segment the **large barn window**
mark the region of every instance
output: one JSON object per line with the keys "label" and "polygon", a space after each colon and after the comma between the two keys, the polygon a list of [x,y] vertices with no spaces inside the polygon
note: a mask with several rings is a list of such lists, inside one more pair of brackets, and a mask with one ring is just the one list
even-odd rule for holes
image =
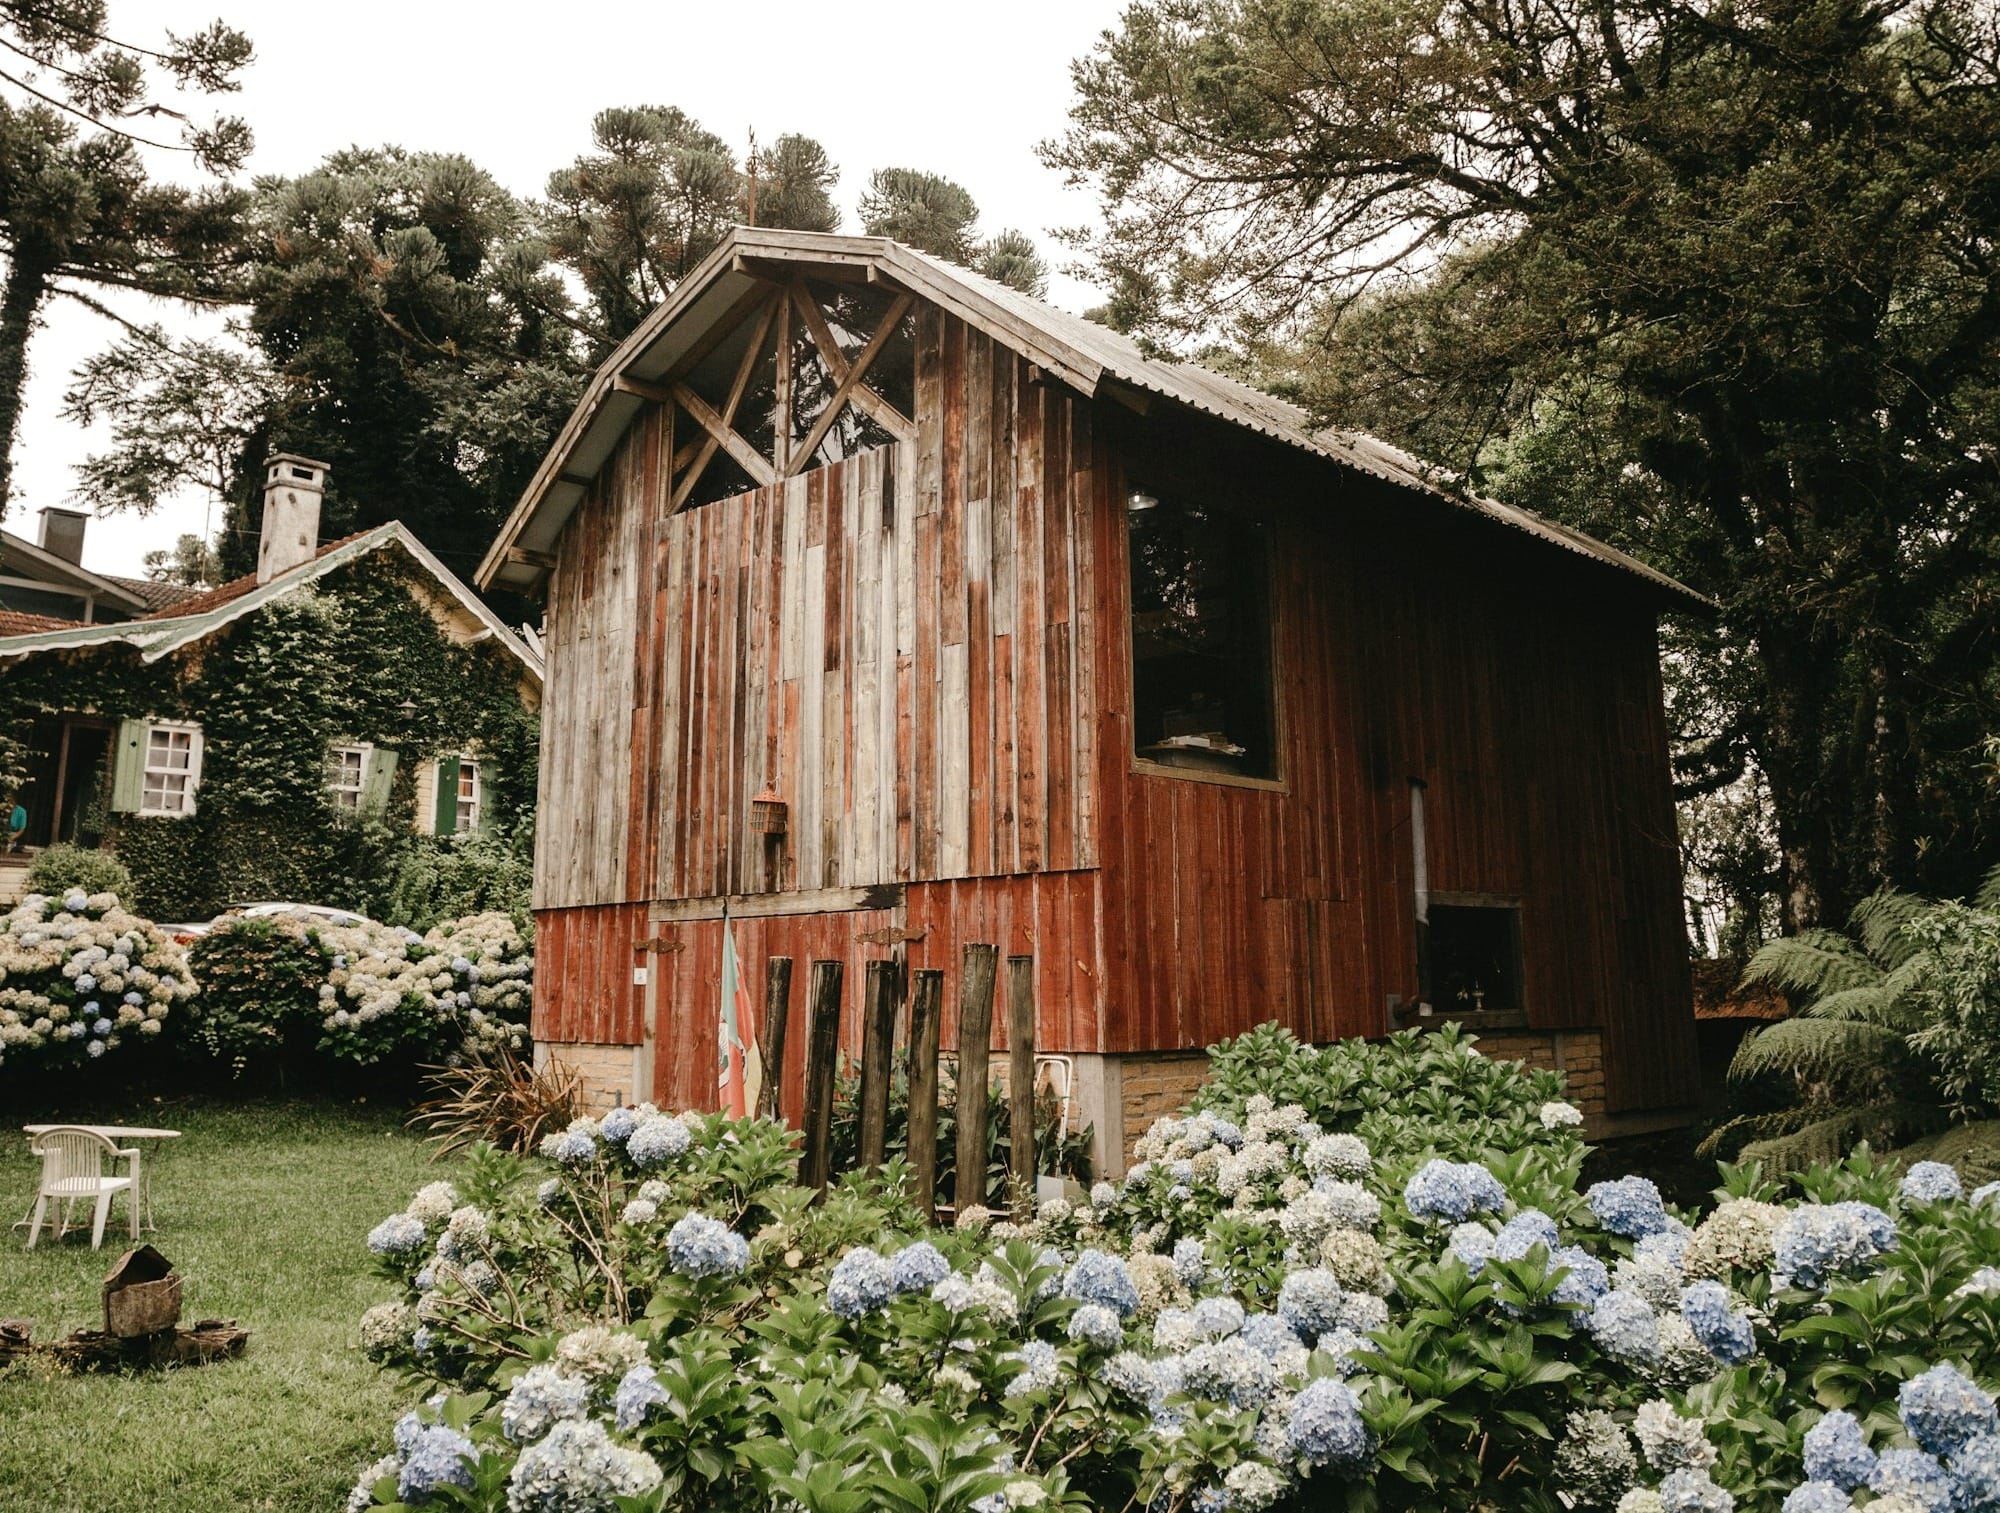
{"label": "large barn window", "polygon": [[1265,526],[1245,516],[1147,486],[1135,489],[1128,500],[1135,755],[1140,761],[1181,772],[1267,780],[1277,776],[1273,686],[1269,543]]}

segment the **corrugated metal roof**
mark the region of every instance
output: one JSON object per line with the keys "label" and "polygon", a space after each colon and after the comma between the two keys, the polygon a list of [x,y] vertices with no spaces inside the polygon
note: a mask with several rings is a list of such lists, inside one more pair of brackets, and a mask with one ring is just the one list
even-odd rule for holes
{"label": "corrugated metal roof", "polygon": [[1706,607],[1709,601],[1654,568],[1594,538],[1530,512],[1473,494],[1408,454],[1366,433],[1315,428],[1300,408],[1212,370],[1151,355],[1128,337],[966,270],[887,239],[737,228],[603,364],[477,571],[476,582],[528,586],[540,570],[508,559],[509,549],[521,543],[534,552],[546,551],[641,404],[614,387],[620,375],[656,379],[672,367],[672,353],[689,345],[676,328],[707,326],[740,296],[746,277],[740,259],[800,265],[860,265],[939,304],[1091,396],[1107,378],[1370,476],[1448,503],[1646,581],[1668,595]]}

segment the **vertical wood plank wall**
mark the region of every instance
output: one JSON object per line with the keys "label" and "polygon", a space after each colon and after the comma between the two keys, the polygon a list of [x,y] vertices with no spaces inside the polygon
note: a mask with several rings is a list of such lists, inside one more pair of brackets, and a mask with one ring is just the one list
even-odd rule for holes
{"label": "vertical wood plank wall", "polygon": [[[946,968],[954,1006],[958,946],[971,939],[1037,954],[1038,1041],[1050,1049],[1124,1051],[1200,1046],[1274,1017],[1310,1039],[1383,1032],[1386,994],[1415,994],[1407,783],[1426,781],[1431,887],[1521,896],[1530,1016],[1538,1028],[1603,1024],[1613,1108],[1686,1101],[1694,1049],[1651,607],[1580,564],[1370,482],[1268,461],[1252,442],[1218,476],[1271,514],[1282,787],[1235,788],[1132,770],[1124,492],[1127,460],[1158,467],[1158,448],[1131,417],[1093,408],[956,318],[918,306],[917,439],[667,518],[664,468],[674,442],[658,410],[637,420],[564,532],[553,571],[536,902],[541,925],[538,1037],[637,1043],[642,1032],[629,972],[649,931],[659,934],[657,1097],[712,1100],[721,925],[643,923],[651,900],[902,883],[901,908],[736,922],[737,944],[754,971],[768,953],[848,960],[851,1005],[870,956]],[[790,801],[790,836],[775,880],[748,825],[748,799],[768,786]]]}

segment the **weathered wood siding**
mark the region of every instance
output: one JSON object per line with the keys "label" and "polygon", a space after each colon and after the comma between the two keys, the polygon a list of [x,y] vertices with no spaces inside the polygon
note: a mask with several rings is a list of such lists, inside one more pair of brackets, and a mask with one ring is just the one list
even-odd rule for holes
{"label": "weathered wood siding", "polygon": [[[1060,390],[1031,383],[1027,363],[931,309],[918,318],[918,438],[663,520],[652,603],[650,707],[633,718],[654,732],[650,786],[660,796],[650,894],[667,899],[1069,869],[1095,862],[1089,784],[1078,779],[1092,769],[1091,682],[1077,671],[1078,585],[1090,582],[1087,540],[1074,483],[1088,461],[1087,409]],[[749,800],[767,787],[789,801],[789,832],[778,877],[767,877],[763,841],[750,830]]]}
{"label": "weathered wood siding", "polygon": [[647,906],[642,903],[537,911],[533,1030],[537,1041],[606,1044],[639,1044],[643,1036],[643,989],[635,984],[634,969],[648,965],[649,955],[644,949],[650,933]]}
{"label": "weathered wood siding", "polygon": [[[1612,1108],[1684,1103],[1693,1093],[1693,1042],[1651,602],[1581,561],[1358,476],[1345,478],[1225,428],[1090,405],[956,319],[919,307],[915,440],[676,515],[666,513],[668,426],[657,412],[635,424],[564,534],[553,574],[537,898],[551,987],[538,990],[538,1035],[638,1043],[643,1031],[628,973],[645,932],[608,904],[902,884],[896,908],[736,922],[738,946],[754,979],[768,954],[793,955],[799,1045],[808,961],[828,954],[848,961],[850,1021],[865,960],[891,954],[948,969],[946,1008],[954,1012],[959,946],[977,939],[1036,954],[1040,1044],[1061,1051],[1199,1047],[1273,1017],[1313,1040],[1384,1031],[1387,995],[1416,995],[1408,782],[1426,783],[1431,888],[1519,897],[1530,1017],[1536,1029],[1603,1024]],[[1272,536],[1281,780],[1253,788],[1134,770],[1131,752],[1124,459],[1192,479],[1267,516]],[[722,927],[713,921],[657,925],[655,1092],[668,1102],[712,1100]],[[749,824],[749,799],[767,787],[788,800],[790,832],[775,876]]]}

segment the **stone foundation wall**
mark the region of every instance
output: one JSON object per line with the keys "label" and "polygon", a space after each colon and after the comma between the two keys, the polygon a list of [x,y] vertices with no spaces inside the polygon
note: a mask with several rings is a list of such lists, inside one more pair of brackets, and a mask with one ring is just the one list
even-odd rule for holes
{"label": "stone foundation wall", "polygon": [[572,1043],[536,1043],[535,1064],[543,1068],[553,1061],[567,1066],[582,1077],[582,1103],[586,1112],[599,1112],[640,1101],[641,1047],[628,1045]]}
{"label": "stone foundation wall", "polygon": [[1593,1030],[1541,1032],[1525,1031],[1482,1034],[1477,1048],[1492,1060],[1521,1060],[1533,1067],[1564,1073],[1567,1099],[1589,1118],[1605,1114],[1605,1095],[1601,1032]]}

